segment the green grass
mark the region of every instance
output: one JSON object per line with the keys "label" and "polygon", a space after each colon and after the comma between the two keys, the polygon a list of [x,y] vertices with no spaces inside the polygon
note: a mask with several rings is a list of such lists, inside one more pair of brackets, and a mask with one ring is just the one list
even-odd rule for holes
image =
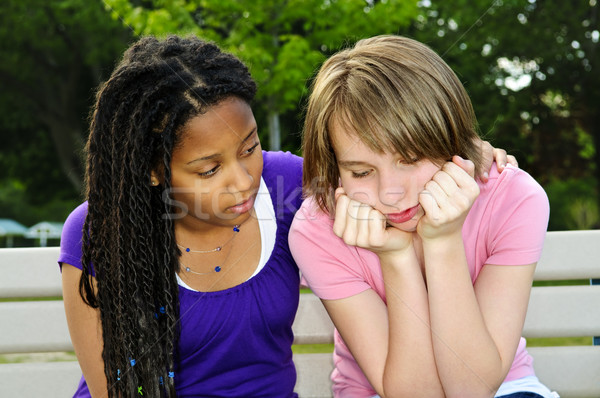
{"label": "green grass", "polygon": [[0,298],[0,302],[14,302],[35,301],[61,301],[62,297],[58,296],[59,297],[28,297],[20,298],[22,297],[16,298]]}
{"label": "green grass", "polygon": [[78,361],[74,352],[52,352],[48,353],[9,354],[0,355],[0,364],[15,363],[42,362],[55,362],[74,361]]}
{"label": "green grass", "polygon": [[534,281],[533,284],[534,287],[541,286],[568,286],[583,285],[587,285],[591,284],[589,279],[585,279],[583,280],[573,280],[551,281]]}
{"label": "green grass", "polygon": [[527,338],[527,346],[530,347],[561,346],[576,346],[593,345],[592,337],[555,337],[551,338]]}
{"label": "green grass", "polygon": [[314,353],[332,353],[334,345],[332,344],[310,344],[308,345],[293,345],[292,348],[293,353],[297,354]]}

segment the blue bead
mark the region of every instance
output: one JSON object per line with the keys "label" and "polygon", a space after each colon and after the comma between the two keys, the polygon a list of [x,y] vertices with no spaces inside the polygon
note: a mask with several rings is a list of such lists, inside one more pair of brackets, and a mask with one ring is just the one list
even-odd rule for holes
{"label": "blue bead", "polygon": [[233,227],[233,231],[238,232],[240,231],[239,227],[237,225]]}
{"label": "blue bead", "polygon": [[215,271],[218,272],[222,271],[221,270],[221,268],[222,267],[219,266],[215,267]]}
{"label": "blue bead", "polygon": [[160,312],[160,313],[164,314],[165,313],[165,309],[164,306],[159,308]]}
{"label": "blue bead", "polygon": [[136,360],[135,359],[131,359],[130,362],[131,366],[134,366],[136,364]]}
{"label": "blue bead", "polygon": [[174,372],[169,372],[168,375],[169,378],[174,378]]}
{"label": "blue bead", "polygon": [[190,248],[186,248],[186,252],[190,252]]}

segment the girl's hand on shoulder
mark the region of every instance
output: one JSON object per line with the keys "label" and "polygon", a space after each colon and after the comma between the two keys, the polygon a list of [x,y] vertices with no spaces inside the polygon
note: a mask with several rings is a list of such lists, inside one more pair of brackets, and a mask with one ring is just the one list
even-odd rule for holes
{"label": "girl's hand on shoulder", "polygon": [[479,140],[479,144],[481,149],[481,153],[483,158],[483,167],[481,171],[481,175],[478,176],[482,182],[487,182],[489,177],[488,171],[490,170],[495,160],[498,172],[502,172],[504,169],[507,163],[515,167],[518,167],[518,163],[515,157],[507,154],[506,150],[499,148],[495,148],[487,141]]}
{"label": "girl's hand on shoulder", "polygon": [[385,216],[379,211],[368,205],[352,199],[347,196],[343,188],[339,187],[335,191],[336,205],[335,218],[333,228],[334,233],[343,240],[346,244],[367,249],[378,254],[390,252],[401,252],[412,246],[412,234],[387,226]]}
{"label": "girl's hand on shoulder", "polygon": [[474,178],[474,164],[470,161],[454,155],[451,162],[447,162],[433,177],[425,186],[425,190],[420,193],[419,201],[425,213],[417,225],[417,231],[420,237],[425,240],[461,233],[464,221],[472,205],[479,194],[479,188]]}

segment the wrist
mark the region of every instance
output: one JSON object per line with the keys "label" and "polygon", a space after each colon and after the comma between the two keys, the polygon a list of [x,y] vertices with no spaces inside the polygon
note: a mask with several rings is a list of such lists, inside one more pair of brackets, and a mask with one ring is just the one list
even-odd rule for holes
{"label": "wrist", "polygon": [[438,254],[438,255],[447,253],[449,251],[454,252],[458,247],[460,250],[464,250],[462,235],[462,231],[459,230],[452,233],[430,238],[425,237],[421,237],[424,251]]}
{"label": "wrist", "polygon": [[412,243],[402,249],[386,251],[375,252],[379,259],[381,264],[388,264],[392,265],[397,264],[401,264],[410,261],[416,257],[415,250]]}

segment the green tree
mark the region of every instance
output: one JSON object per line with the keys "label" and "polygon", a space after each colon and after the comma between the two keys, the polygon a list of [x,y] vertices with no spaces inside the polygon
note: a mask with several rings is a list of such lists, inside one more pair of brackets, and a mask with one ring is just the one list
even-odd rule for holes
{"label": "green tree", "polygon": [[358,0],[262,0],[247,1],[227,0],[148,0],[144,1],[106,0],[115,19],[121,19],[139,35],[147,34],[162,35],[169,33],[192,33],[215,42],[225,49],[237,55],[247,63],[259,86],[257,110],[266,121],[269,129],[270,148],[276,150],[281,148],[280,114],[288,112],[297,115],[307,88],[307,83],[317,67],[325,58],[345,43],[364,37],[384,33],[394,33],[406,27],[417,13],[417,7],[415,1],[401,0],[374,1]]}
{"label": "green tree", "polygon": [[89,110],[94,98],[94,89],[107,75],[131,36],[129,32],[107,14],[100,1],[72,0],[4,0],[0,6],[0,57],[3,61],[0,65],[0,133],[0,166],[3,170],[0,179],[5,186],[19,186],[25,200],[34,205],[41,205],[55,198],[72,198],[77,196],[82,184],[83,170],[81,153],[87,130]]}
{"label": "green tree", "polygon": [[[579,181],[580,188],[562,196],[563,200],[573,202],[585,196],[599,200],[597,183],[600,179],[600,111],[600,65],[598,15],[597,1],[567,3],[556,0],[499,0],[492,2],[481,0],[456,0],[441,2],[422,2],[421,14],[406,32],[436,49],[457,72],[470,94],[484,135],[498,146],[505,148],[518,157],[521,165],[546,187],[559,181]],[[568,228],[569,220],[555,220],[550,223],[556,228]],[[590,176],[595,183],[590,185]]]}

